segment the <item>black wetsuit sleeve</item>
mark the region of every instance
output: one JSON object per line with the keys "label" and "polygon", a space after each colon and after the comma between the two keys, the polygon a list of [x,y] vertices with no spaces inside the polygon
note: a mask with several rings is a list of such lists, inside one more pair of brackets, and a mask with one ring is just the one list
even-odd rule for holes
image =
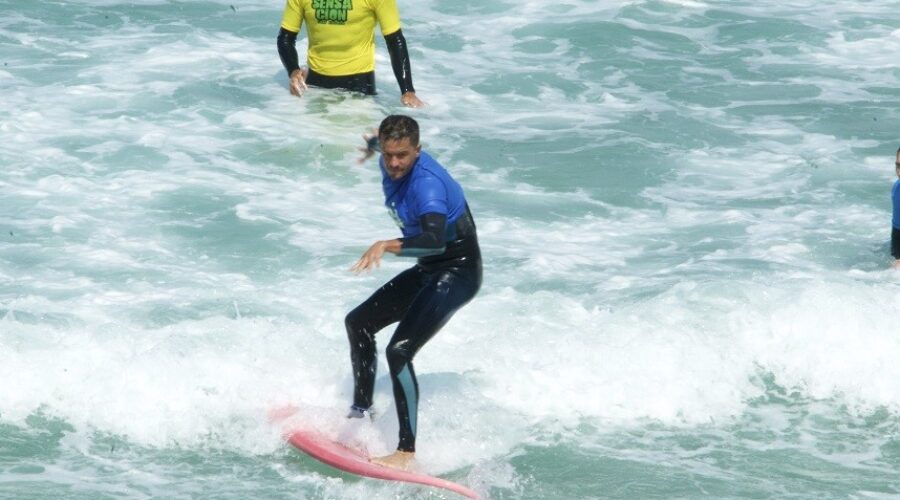
{"label": "black wetsuit sleeve", "polygon": [[384,37],[386,42],[394,73],[400,88],[401,94],[408,92],[415,92],[412,81],[410,61],[406,41],[400,29]]}
{"label": "black wetsuit sleeve", "polygon": [[445,252],[447,243],[446,238],[446,226],[447,218],[445,214],[432,213],[428,213],[420,216],[420,224],[422,228],[422,232],[418,235],[413,237],[401,238],[402,247],[398,255],[403,256],[422,257],[442,254]]}
{"label": "black wetsuit sleeve", "polygon": [[294,70],[300,69],[297,52],[295,46],[298,33],[289,31],[281,27],[277,39],[277,47],[280,58],[287,72],[289,77]]}

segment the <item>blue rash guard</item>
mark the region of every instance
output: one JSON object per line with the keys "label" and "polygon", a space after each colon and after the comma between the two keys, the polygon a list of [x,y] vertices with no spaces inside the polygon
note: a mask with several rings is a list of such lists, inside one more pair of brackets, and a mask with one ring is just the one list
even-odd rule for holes
{"label": "blue rash guard", "polygon": [[382,186],[385,197],[385,206],[403,234],[401,256],[420,257],[420,263],[426,264],[459,256],[470,246],[461,244],[474,225],[471,220],[463,190],[444,168],[422,150],[411,171],[399,180],[391,180],[382,159],[378,162],[382,172]]}
{"label": "blue rash guard", "polygon": [[893,228],[900,230],[900,178],[894,184],[892,188],[892,205],[893,209],[892,216],[892,224]]}

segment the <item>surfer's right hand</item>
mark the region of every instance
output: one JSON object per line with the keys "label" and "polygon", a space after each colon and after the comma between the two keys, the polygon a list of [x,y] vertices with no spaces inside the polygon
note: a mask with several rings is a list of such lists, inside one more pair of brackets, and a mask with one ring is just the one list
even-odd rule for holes
{"label": "surfer's right hand", "polygon": [[355,274],[359,274],[365,271],[371,271],[373,267],[376,268],[380,267],[380,263],[383,255],[384,255],[388,242],[384,241],[375,241],[357,262],[349,269]]}
{"label": "surfer's right hand", "polygon": [[308,88],[308,87],[305,81],[308,71],[309,70],[305,67],[292,71],[290,78],[290,85],[289,85],[291,94],[296,96],[301,97]]}

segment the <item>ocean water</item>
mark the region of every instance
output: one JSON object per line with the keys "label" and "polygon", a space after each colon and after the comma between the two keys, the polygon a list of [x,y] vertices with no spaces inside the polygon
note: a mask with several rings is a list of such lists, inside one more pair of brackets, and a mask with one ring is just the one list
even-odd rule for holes
{"label": "ocean water", "polygon": [[0,0],[0,498],[51,499],[177,498],[182,499],[454,498],[450,492],[353,477],[319,464],[285,445],[266,412],[283,405],[302,405],[327,433],[350,435],[377,454],[395,447],[397,425],[384,360],[376,387],[377,420],[367,425],[334,417],[350,403],[352,383],[342,317],[410,261],[390,257],[372,274],[354,277],[348,269],[372,241],[398,235],[382,206],[377,166],[357,163],[360,138],[387,114],[407,111],[422,123],[423,145],[464,185],[478,225],[486,265],[483,290],[415,358],[422,392],[417,457],[420,470],[469,485],[490,499],[623,498],[898,498],[900,489],[900,273],[888,270],[893,155],[900,143],[900,10],[896,1],[520,1],[399,1],[417,91],[428,107],[404,111],[380,35],[377,59],[378,97],[366,98],[313,88],[301,99],[291,96],[274,46],[283,4],[274,0],[93,0],[59,1]]}

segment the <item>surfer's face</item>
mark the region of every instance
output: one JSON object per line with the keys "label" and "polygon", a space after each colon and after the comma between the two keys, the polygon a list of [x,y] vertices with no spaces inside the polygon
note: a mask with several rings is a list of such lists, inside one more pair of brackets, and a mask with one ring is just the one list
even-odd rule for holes
{"label": "surfer's face", "polygon": [[900,152],[898,152],[896,157],[895,160],[895,171],[899,179],[900,177]]}
{"label": "surfer's face", "polygon": [[421,147],[420,145],[413,146],[410,142],[409,138],[403,138],[396,140],[389,140],[383,141],[381,146],[383,159],[385,168],[392,180],[398,180],[407,175],[412,168],[418,158]]}

